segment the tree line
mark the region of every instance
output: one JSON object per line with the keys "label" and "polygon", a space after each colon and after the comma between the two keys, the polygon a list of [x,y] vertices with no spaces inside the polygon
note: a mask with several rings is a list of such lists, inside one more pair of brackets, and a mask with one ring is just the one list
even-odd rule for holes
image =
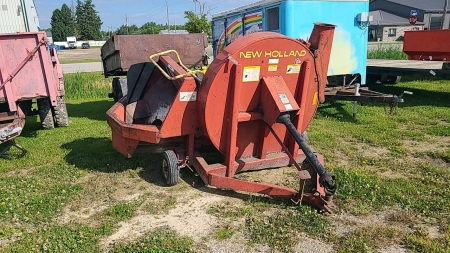
{"label": "tree line", "polygon": [[103,40],[115,34],[121,35],[128,34],[159,34],[161,30],[186,30],[191,33],[199,33],[204,32],[211,36],[211,25],[207,18],[207,14],[202,12],[197,14],[192,11],[185,11],[184,13],[187,20],[185,24],[169,26],[149,21],[139,27],[135,25],[127,25],[125,24],[113,31],[101,31],[102,22],[91,0],[77,0],[77,5],[71,8],[64,3],[60,9],[54,9],[51,20],[51,30],[54,41],[65,41],[67,37],[74,36],[80,40]]}
{"label": "tree line", "polygon": [[70,8],[65,4],[62,5],[61,9],[55,9],[52,14],[51,21],[51,30],[54,41],[65,41],[67,37],[74,36],[81,40],[98,40],[102,39],[101,26],[103,24],[91,0],[77,0],[77,5]]}
{"label": "tree line", "polygon": [[[185,17],[188,21],[184,24],[180,25],[170,25],[170,30],[186,30],[191,33],[199,33],[204,32],[211,36],[211,25],[207,18],[207,14],[196,14],[191,11],[184,11]],[[157,24],[154,22],[147,22],[140,27],[133,24],[129,26],[123,25],[114,31],[115,34],[121,35],[128,34],[159,34],[161,30],[168,30],[168,26],[165,24]],[[108,34],[112,34],[113,32],[110,30]]]}

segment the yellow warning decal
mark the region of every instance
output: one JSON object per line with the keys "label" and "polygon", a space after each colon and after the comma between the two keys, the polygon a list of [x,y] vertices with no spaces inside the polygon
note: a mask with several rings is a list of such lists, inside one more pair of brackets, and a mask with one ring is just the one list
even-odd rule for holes
{"label": "yellow warning decal", "polygon": [[312,102],[313,105],[317,105],[318,101],[318,92],[315,92],[313,99],[313,104]]}
{"label": "yellow warning decal", "polygon": [[289,74],[293,74],[298,73],[300,72],[301,64],[289,64],[287,67],[286,73]]}
{"label": "yellow warning decal", "polygon": [[245,66],[243,69],[243,74],[242,81],[245,82],[259,81],[260,79],[260,70],[261,66]]}
{"label": "yellow warning decal", "polygon": [[274,72],[278,70],[278,65],[269,65],[268,68],[269,73],[270,72]]}

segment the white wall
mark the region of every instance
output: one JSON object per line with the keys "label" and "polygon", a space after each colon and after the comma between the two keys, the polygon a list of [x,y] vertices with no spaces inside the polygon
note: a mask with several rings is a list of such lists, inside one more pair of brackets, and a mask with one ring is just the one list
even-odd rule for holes
{"label": "white wall", "polygon": [[0,0],[0,33],[32,32],[36,32],[39,31],[39,21],[36,9],[34,5],[33,0]]}
{"label": "white wall", "polygon": [[[105,41],[77,41],[77,47],[79,47],[81,48],[82,43],[84,43],[86,42],[90,44],[90,46],[102,46],[107,42]],[[68,46],[67,42],[63,41],[65,42],[54,42],[55,45],[63,46],[68,47]]]}
{"label": "white wall", "polygon": [[9,33],[24,32],[26,31],[24,15],[22,9],[21,5],[20,0],[0,0],[0,33]]}

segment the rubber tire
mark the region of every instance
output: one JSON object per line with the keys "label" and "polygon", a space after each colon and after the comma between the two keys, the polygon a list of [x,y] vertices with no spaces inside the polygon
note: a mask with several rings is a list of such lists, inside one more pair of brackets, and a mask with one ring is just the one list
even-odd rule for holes
{"label": "rubber tire", "polygon": [[166,150],[163,154],[162,169],[162,173],[165,181],[168,186],[173,186],[177,184],[179,179],[178,159],[174,151],[170,150]]}
{"label": "rubber tire", "polygon": [[41,99],[37,99],[38,112],[41,122],[43,128],[46,129],[53,129],[55,126],[53,117],[52,108],[49,98],[39,98]]}
{"label": "rubber tire", "polygon": [[55,122],[58,127],[65,127],[69,126],[69,121],[67,109],[64,97],[57,97],[57,106],[55,106],[53,112],[54,112]]}
{"label": "rubber tire", "polygon": [[401,80],[401,76],[388,76],[388,80],[385,82],[388,84],[396,84],[400,82]]}

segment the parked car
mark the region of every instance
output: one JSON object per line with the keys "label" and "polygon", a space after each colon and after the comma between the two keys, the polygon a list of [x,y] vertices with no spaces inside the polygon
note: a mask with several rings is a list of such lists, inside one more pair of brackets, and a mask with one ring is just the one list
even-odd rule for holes
{"label": "parked car", "polygon": [[89,49],[90,47],[89,43],[82,43],[81,47],[82,45],[82,49]]}

